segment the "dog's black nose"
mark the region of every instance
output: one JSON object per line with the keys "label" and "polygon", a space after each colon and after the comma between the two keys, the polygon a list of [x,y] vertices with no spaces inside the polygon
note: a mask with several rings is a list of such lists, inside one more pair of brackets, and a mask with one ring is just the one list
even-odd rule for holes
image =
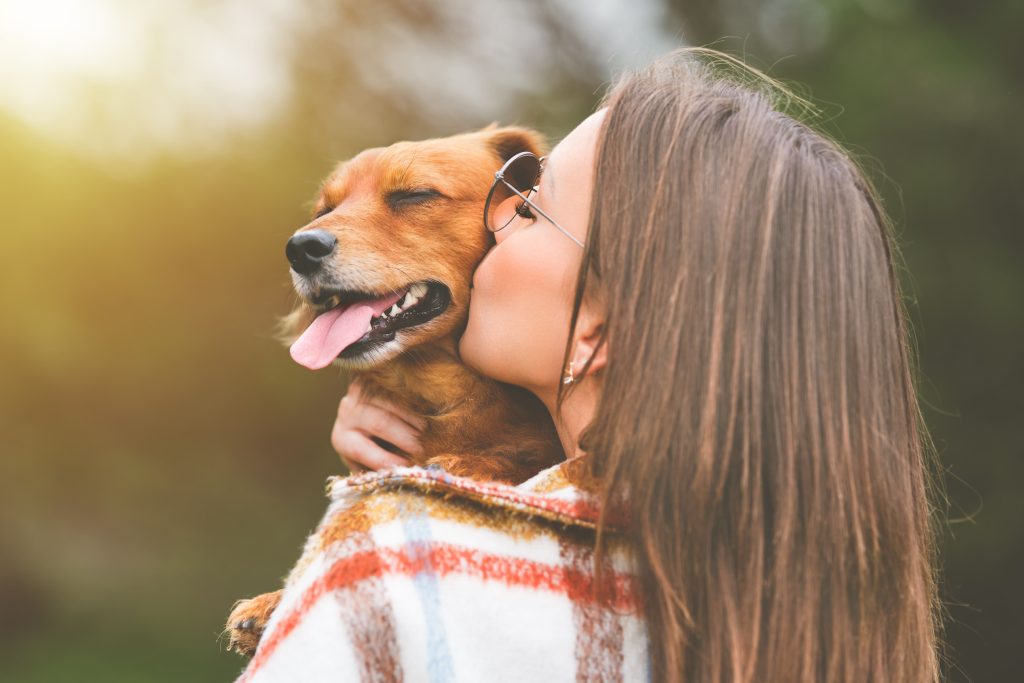
{"label": "dog's black nose", "polygon": [[292,236],[288,241],[286,247],[286,256],[292,267],[296,272],[302,275],[308,275],[320,268],[324,259],[334,252],[337,241],[334,235],[322,229],[315,229],[300,232]]}

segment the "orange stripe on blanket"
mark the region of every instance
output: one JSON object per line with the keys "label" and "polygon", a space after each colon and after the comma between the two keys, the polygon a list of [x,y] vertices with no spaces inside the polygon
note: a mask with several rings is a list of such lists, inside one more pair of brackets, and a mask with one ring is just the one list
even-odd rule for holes
{"label": "orange stripe on blanket", "polygon": [[[441,577],[451,574],[475,576],[485,581],[497,581],[507,585],[561,593],[576,604],[595,603],[594,578],[590,573],[557,565],[491,554],[452,545],[438,544],[425,553],[420,549],[381,549],[353,554],[337,561],[302,594],[296,607],[279,622],[276,629],[262,640],[252,661],[237,683],[246,681],[260,669],[318,601],[332,591],[350,587],[365,579],[387,575],[415,576],[426,571]],[[637,613],[639,606],[635,576],[611,570],[604,572],[600,587],[608,602],[608,606],[620,613]]]}
{"label": "orange stripe on blanket", "polygon": [[[598,524],[601,510],[596,497],[583,493],[572,499],[560,499],[550,495],[530,493],[505,484],[477,481],[451,475],[440,470],[410,469],[376,471],[344,478],[332,477],[330,488],[348,488],[364,492],[383,487],[409,485],[428,490],[440,489],[446,492],[459,493],[471,498],[493,504],[509,504],[530,513],[546,513],[567,524],[585,524],[592,527]],[[623,508],[617,507],[608,511],[606,525],[611,528],[624,529],[629,525],[629,513]]]}

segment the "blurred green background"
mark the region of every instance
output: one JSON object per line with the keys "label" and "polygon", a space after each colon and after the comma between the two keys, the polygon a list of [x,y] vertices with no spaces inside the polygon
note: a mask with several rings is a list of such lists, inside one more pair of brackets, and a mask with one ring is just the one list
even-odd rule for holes
{"label": "blurred green background", "polygon": [[1024,342],[1024,133],[1024,3],[950,0],[508,1],[484,2],[223,0],[131,4],[125,0],[0,0],[0,505],[0,681],[213,681],[230,679],[242,665],[216,638],[233,599],[276,588],[323,509],[323,480],[342,469],[327,436],[344,383],[336,372],[310,373],[294,364],[271,336],[275,319],[293,304],[283,249],[287,236],[304,223],[317,184],[336,162],[366,147],[456,132],[497,121],[538,126],[557,140],[589,113],[612,75],[682,44],[716,44],[783,79],[797,81],[827,112],[825,127],[855,151],[878,180],[898,226],[907,266],[905,277],[922,365],[921,396],[940,454],[948,495],[942,552],[951,681],[1019,681],[1019,649],[1024,640],[1024,513],[1020,383]]}

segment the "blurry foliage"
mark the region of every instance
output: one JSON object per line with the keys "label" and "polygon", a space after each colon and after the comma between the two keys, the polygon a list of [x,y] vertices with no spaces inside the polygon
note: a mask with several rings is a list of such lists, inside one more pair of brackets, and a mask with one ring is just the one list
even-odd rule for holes
{"label": "blurry foliage", "polygon": [[600,3],[591,14],[569,9],[572,3],[428,3],[394,0],[376,3],[318,2],[307,21],[292,22],[287,67],[291,83],[285,106],[260,126],[237,133],[214,150],[181,149],[119,162],[80,154],[0,112],[0,185],[5,215],[0,226],[0,299],[5,331],[0,343],[0,681],[116,680],[224,680],[237,671],[241,661],[218,650],[217,633],[233,599],[275,588],[323,508],[322,481],[341,469],[327,438],[344,380],[333,372],[310,374],[291,363],[271,335],[275,319],[293,304],[283,256],[284,239],[302,224],[318,183],[335,162],[363,148],[482,126],[495,119],[537,126],[557,138],[588,114],[615,69],[662,51],[674,40],[723,47],[778,77],[802,83],[827,114],[821,125],[855,151],[879,183],[899,230],[922,370],[922,400],[946,473],[950,518],[942,550],[954,681],[1011,680],[1024,604],[1008,596],[1024,565],[1024,461],[1018,436],[1020,351],[1024,346],[1024,195],[1017,186],[1024,175],[1022,4],[910,0],[748,0]]}

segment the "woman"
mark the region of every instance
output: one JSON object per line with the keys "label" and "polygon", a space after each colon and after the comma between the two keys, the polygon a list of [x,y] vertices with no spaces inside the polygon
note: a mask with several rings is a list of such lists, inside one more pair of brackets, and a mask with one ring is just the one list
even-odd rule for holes
{"label": "woman", "polygon": [[[550,409],[572,467],[559,467],[574,492],[594,490],[600,505],[599,532],[574,547],[595,549],[591,627],[623,607],[600,573],[624,568],[634,574],[645,633],[626,631],[591,639],[587,654],[576,639],[576,678],[630,678],[622,662],[644,650],[651,679],[661,681],[937,681],[937,602],[928,503],[928,441],[919,415],[889,224],[868,181],[836,145],[780,111],[786,99],[766,78],[707,50],[683,50],[620,82],[605,103],[552,151],[535,190],[522,186],[498,196],[485,217],[498,242],[478,268],[460,355],[481,373],[532,390]],[[416,448],[416,417],[365,399],[353,385],[340,407],[331,442],[350,466],[373,469],[406,464],[401,458],[375,446],[372,435],[409,450]],[[530,662],[573,646],[536,637],[514,679],[531,680]],[[543,473],[522,487],[533,493],[559,488]],[[620,663],[615,671],[587,669],[587,656]],[[501,614],[477,613],[482,633],[501,623]]]}

